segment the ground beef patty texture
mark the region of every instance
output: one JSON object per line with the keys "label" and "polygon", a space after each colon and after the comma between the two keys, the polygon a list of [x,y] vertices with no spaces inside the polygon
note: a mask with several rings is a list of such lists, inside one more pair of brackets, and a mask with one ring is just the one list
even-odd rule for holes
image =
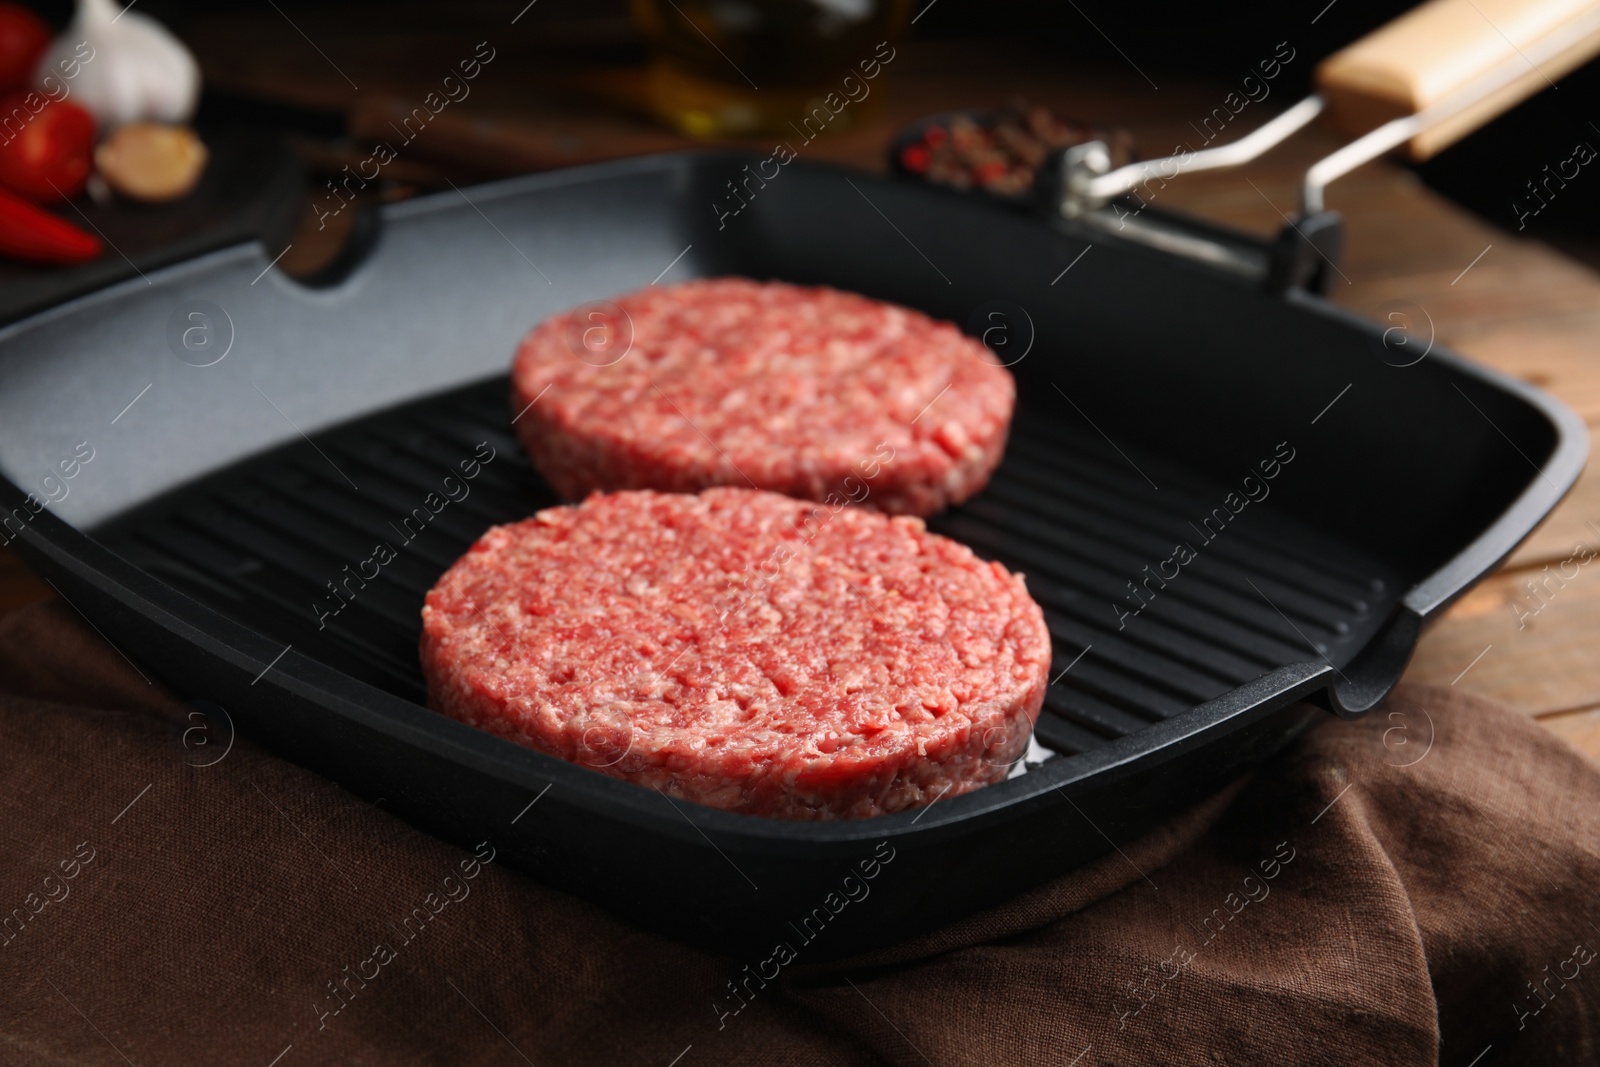
{"label": "ground beef patty texture", "polygon": [[518,349],[512,373],[515,426],[538,471],[566,499],[580,499],[590,491],[641,488],[686,492],[723,484],[765,489],[811,500],[849,499],[888,513],[930,515],[980,491],[1002,456],[1015,402],[1015,381],[983,344],[954,327],[909,309],[832,289],[721,278],[650,288],[554,316],[533,329]]}
{"label": "ground beef patty texture", "polygon": [[694,495],[623,490],[490,529],[426,595],[420,653],[433,707],[457,720],[677,798],[737,812],[787,819],[858,818],[906,810],[999,781],[1025,749],[1046,688],[1051,646],[1043,615],[1019,576],[926,529],[921,521],[848,506],[835,509],[768,492],[718,487]]}

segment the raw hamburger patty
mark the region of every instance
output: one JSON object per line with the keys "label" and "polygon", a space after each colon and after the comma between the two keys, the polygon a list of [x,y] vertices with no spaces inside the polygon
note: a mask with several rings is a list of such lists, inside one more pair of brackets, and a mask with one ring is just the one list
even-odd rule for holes
{"label": "raw hamburger patty", "polygon": [[679,798],[733,811],[790,819],[854,818],[899,811],[1000,780],[1024,749],[1043,700],[1051,648],[1043,616],[1020,577],[925,529],[920,519],[808,503],[767,492],[718,487],[696,495],[630,491],[602,495],[488,531],[441,579],[425,599],[421,658],[433,707],[463,722]]}
{"label": "raw hamburger patty", "polygon": [[537,468],[561,495],[575,500],[594,490],[637,488],[690,492],[716,485],[752,486],[818,501],[845,497],[889,513],[930,515],[981,490],[1001,458],[1014,406],[1015,384],[979,341],[915,311],[832,289],[724,278],[646,289],[616,299],[613,309],[578,308],[543,322],[523,340],[513,366],[513,406],[518,431]]}

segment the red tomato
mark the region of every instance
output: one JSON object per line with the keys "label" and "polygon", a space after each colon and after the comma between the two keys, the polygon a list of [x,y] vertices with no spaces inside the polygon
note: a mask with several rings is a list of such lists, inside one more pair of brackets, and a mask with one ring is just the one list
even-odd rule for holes
{"label": "red tomato", "polygon": [[901,152],[901,163],[912,173],[922,173],[926,171],[930,161],[930,155],[928,147],[924,144],[912,144],[903,148]]}
{"label": "red tomato", "polygon": [[72,196],[81,191],[91,171],[96,124],[89,112],[69,100],[53,101],[38,91],[10,95],[0,101],[0,184],[23,196],[43,202]]}
{"label": "red tomato", "polygon": [[16,4],[0,2],[0,93],[8,92],[25,86],[31,81],[33,73],[51,38],[48,26],[28,9]]}

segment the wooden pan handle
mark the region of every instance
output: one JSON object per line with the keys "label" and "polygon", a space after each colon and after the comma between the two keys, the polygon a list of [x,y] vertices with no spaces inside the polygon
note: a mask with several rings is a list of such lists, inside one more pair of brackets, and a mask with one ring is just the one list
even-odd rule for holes
{"label": "wooden pan handle", "polygon": [[[1320,62],[1314,79],[1328,106],[1328,122],[1348,136],[1357,137],[1393,119],[1419,112],[1503,64],[1522,62],[1527,73],[1476,104],[1414,136],[1406,145],[1412,160],[1426,159],[1600,53],[1600,0],[1431,0]],[[1526,59],[1530,51],[1542,56],[1536,64]]]}

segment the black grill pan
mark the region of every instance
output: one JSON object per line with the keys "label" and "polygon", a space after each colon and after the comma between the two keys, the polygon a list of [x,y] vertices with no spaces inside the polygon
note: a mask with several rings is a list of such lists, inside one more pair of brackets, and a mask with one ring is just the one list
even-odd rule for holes
{"label": "black grill pan", "polygon": [[[115,643],[186,698],[222,706],[245,733],[464,846],[488,839],[510,863],[662,932],[729,949],[765,945],[825,902],[851,867],[886,856],[869,904],[844,909],[809,952],[820,958],[885,942],[970,912],[1105,853],[1275,752],[1323,713],[1363,714],[1402,672],[1422,624],[1506,556],[1575,481],[1588,447],[1582,422],[1539,392],[1438,349],[1401,368],[1378,328],[1299,290],[1281,294],[1105,236],[1088,246],[1081,235],[931,189],[795,162],[734,217],[713,208],[752,157],[685,153],[538,176],[388,207],[368,258],[334,287],[307,290],[271,271],[258,246],[240,246],[77,301],[0,331],[0,467],[9,538]],[[999,785],[906,814],[832,825],[778,822],[699,808],[526,750],[426,711],[416,651],[423,593],[484,528],[557,502],[527,464],[511,432],[505,369],[521,332],[555,310],[646,284],[671,262],[664,281],[727,273],[842,286],[970,325],[1005,307],[1021,401],[1008,453],[988,490],[930,525],[1027,575],[1056,641],[1052,683],[1026,771]],[[464,459],[491,454],[466,498],[446,504],[343,611],[318,623],[327,583],[366,557]],[[1265,497],[1237,508],[1246,476],[1285,454]],[[1195,554],[1169,582],[1144,581],[1182,542]],[[70,480],[44,481],[83,441],[95,452]],[[35,516],[23,492],[67,494]],[[199,324],[211,348],[184,348],[181,331]]]}

